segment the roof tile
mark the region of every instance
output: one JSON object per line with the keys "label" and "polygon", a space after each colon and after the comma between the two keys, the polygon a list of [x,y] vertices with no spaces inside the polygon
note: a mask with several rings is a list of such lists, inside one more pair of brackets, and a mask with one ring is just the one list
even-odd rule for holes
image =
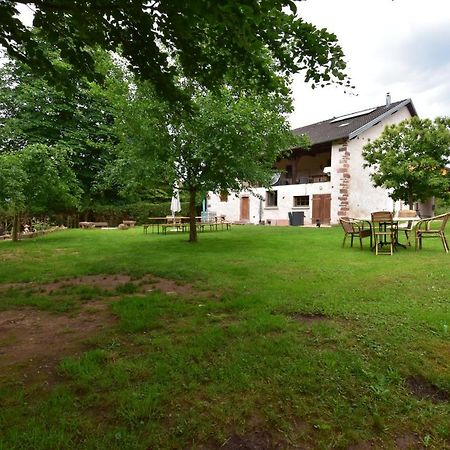
{"label": "roof tile", "polygon": [[405,106],[409,109],[411,115],[417,115],[416,111],[412,103],[411,99],[406,99],[401,101],[395,102],[388,105],[384,105],[337,117],[302,127],[292,130],[296,134],[305,134],[309,136],[313,144],[319,144],[345,138],[353,137],[359,134],[358,130],[370,125],[372,121],[374,126],[378,118],[382,118],[386,115],[392,114]]}

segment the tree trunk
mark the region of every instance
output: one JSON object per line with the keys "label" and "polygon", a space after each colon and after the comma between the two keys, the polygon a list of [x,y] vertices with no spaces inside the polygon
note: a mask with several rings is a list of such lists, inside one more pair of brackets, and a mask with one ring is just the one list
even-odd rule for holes
{"label": "tree trunk", "polygon": [[409,191],[408,196],[408,201],[409,209],[412,210],[414,209],[414,197],[411,191],[410,193]]}
{"label": "tree trunk", "polygon": [[18,241],[19,227],[19,213],[15,211],[13,219],[12,238],[13,241]]}
{"label": "tree trunk", "polygon": [[197,242],[197,238],[196,217],[196,191],[194,188],[190,188],[189,191],[190,196],[189,199],[189,218],[190,225],[189,238],[189,242]]}

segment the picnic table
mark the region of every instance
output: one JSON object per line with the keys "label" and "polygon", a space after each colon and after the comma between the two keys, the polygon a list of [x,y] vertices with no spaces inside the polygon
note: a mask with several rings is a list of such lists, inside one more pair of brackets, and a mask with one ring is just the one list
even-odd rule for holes
{"label": "picnic table", "polygon": [[[148,223],[143,224],[143,230],[146,235],[150,227],[152,233],[156,232],[157,234],[161,233],[166,234],[171,231],[178,232],[185,232],[189,230],[190,224],[190,217],[186,216],[167,216],[163,217],[148,217]],[[208,226],[211,231],[215,231],[227,229],[227,230],[231,228],[231,222],[227,222],[222,218],[214,218],[214,220],[204,221],[201,220],[201,216],[196,216],[196,226],[199,231],[203,232]]]}
{"label": "picnic table", "polygon": [[159,228],[162,224],[166,223],[167,217],[165,216],[163,217],[149,217],[147,223],[143,224],[143,228],[144,234],[148,234],[148,228],[151,228],[152,233],[154,233],[154,230],[156,226],[157,232],[159,235],[160,228]]}

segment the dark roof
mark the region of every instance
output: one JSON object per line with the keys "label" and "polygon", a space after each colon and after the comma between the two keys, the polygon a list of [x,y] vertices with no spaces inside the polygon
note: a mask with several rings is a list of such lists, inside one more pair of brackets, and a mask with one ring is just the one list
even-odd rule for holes
{"label": "dark roof", "polygon": [[389,116],[406,106],[409,110],[412,116],[416,116],[417,113],[411,99],[406,99],[401,101],[392,103],[389,105],[380,106],[333,118],[327,120],[302,127],[292,130],[296,134],[307,134],[310,138],[313,144],[319,144],[345,138],[351,139],[380,122],[384,118]]}

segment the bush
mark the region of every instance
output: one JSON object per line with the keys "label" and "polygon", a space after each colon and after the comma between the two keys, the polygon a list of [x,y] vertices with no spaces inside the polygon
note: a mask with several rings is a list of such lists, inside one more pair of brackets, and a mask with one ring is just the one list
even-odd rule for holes
{"label": "bush", "polygon": [[[29,231],[42,231],[47,229],[54,225],[55,221],[47,215],[38,215],[34,216],[27,214],[22,214],[20,217],[20,230],[18,231],[23,231],[23,225],[29,225]],[[0,210],[0,236],[6,234],[10,234],[12,231],[13,215],[6,211]]]}
{"label": "bush", "polygon": [[436,199],[436,209],[435,211],[436,215],[442,214],[450,211],[450,199]]}
{"label": "bush", "polygon": [[[163,217],[171,214],[170,207],[170,201],[162,203],[139,202],[130,204],[116,205],[96,205],[91,208],[79,213],[80,220],[109,222],[107,223],[111,226],[116,226],[124,220],[135,220],[139,224],[147,222],[149,217]],[[185,216],[188,215],[188,203],[181,203],[181,211],[177,214]]]}
{"label": "bush", "polygon": [[[138,225],[147,222],[149,217],[164,217],[171,214],[170,207],[170,201],[161,203],[139,202],[127,204],[105,205],[97,204],[78,212],[74,211],[61,213],[43,217],[29,217],[25,215],[20,219],[24,223],[29,223],[33,219],[33,228],[39,229],[46,228],[50,225],[64,225],[68,227],[77,227],[79,222],[84,221],[106,222],[111,226],[116,226],[124,220],[132,220],[136,221]],[[11,228],[12,216],[5,211],[0,211],[0,235],[2,228],[4,233]],[[181,202],[181,210],[177,215],[188,216],[189,204],[186,202]]]}

